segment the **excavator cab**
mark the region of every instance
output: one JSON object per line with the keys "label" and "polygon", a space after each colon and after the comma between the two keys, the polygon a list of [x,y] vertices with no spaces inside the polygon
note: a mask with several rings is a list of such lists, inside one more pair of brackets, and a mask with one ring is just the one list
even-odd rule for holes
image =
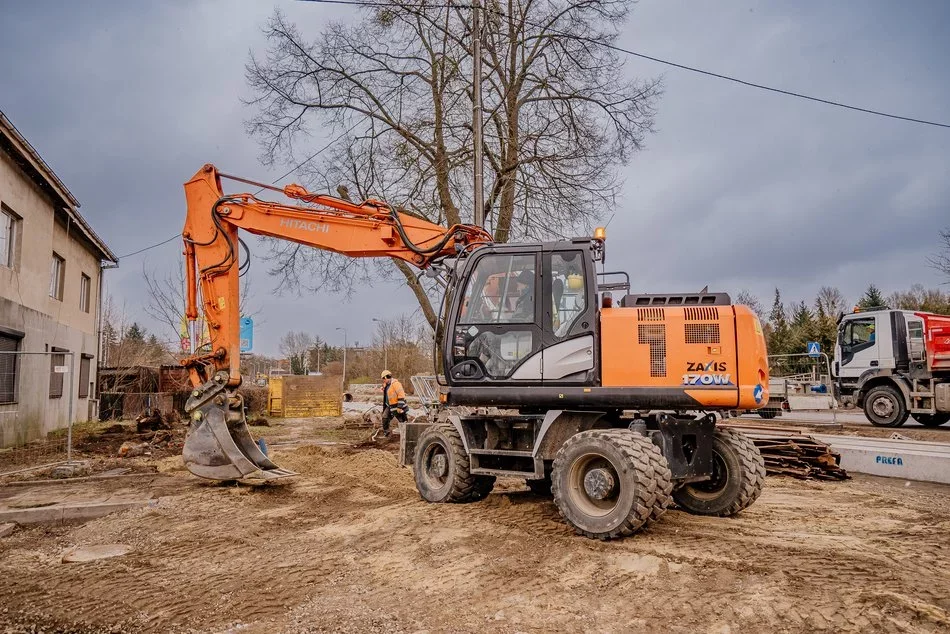
{"label": "excavator cab", "polygon": [[597,298],[595,262],[590,239],[579,240],[542,244],[492,245],[481,247],[467,258],[456,263],[447,300],[446,336],[443,342],[443,358],[448,385],[461,387],[489,387],[493,390],[562,385],[595,385],[599,371],[595,346],[597,331]]}

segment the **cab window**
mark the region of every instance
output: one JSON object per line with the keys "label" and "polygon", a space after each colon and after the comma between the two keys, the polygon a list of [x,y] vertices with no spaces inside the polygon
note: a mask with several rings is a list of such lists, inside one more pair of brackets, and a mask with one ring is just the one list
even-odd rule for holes
{"label": "cab window", "polygon": [[849,347],[853,347],[874,342],[876,337],[875,330],[875,317],[868,317],[851,320],[846,326],[843,344]]}
{"label": "cab window", "polygon": [[584,270],[584,262],[581,250],[554,253],[551,258],[551,284],[553,309],[551,314],[552,330],[557,337],[562,337],[568,334],[574,322],[585,310],[587,297]]}
{"label": "cab window", "polygon": [[484,324],[535,323],[535,286],[536,260],[534,255],[511,255],[497,254],[482,257],[478,263],[466,289],[461,309],[459,324]]}

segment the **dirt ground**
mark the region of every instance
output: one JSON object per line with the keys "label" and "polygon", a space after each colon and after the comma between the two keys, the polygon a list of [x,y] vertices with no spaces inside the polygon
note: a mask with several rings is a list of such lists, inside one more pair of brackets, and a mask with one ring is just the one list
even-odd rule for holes
{"label": "dirt ground", "polygon": [[[301,473],[291,485],[262,488],[205,484],[182,470],[175,456],[155,462],[178,485],[155,506],[109,516],[83,525],[22,528],[0,541],[0,631],[231,632],[618,632],[622,631],[723,632],[947,632],[950,622],[950,487],[858,476],[847,482],[821,483],[771,477],[760,500],[735,519],[710,519],[671,511],[648,531],[622,541],[602,543],[575,536],[560,519],[550,499],[529,494],[520,480],[503,481],[485,501],[464,505],[429,505],[419,499],[409,470],[397,467],[394,447],[352,448],[368,431],[339,429],[339,421],[291,422],[261,430],[280,465]],[[69,547],[112,543],[132,546],[127,555],[85,563],[61,563]]]}

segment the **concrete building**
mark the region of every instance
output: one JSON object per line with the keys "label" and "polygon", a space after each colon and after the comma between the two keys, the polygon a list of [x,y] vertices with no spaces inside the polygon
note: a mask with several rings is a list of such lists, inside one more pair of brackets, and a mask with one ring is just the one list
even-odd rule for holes
{"label": "concrete building", "polygon": [[[75,421],[85,421],[95,414],[95,385],[103,266],[118,260],[78,212],[79,202],[10,121],[0,111],[0,447],[21,444],[66,426],[70,410]],[[10,351],[55,353],[18,355],[2,354]]]}

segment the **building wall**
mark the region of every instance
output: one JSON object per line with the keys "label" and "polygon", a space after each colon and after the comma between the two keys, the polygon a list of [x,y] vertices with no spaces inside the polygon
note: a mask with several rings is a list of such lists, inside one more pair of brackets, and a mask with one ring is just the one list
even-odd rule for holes
{"label": "building wall", "polygon": [[[0,151],[0,202],[20,217],[16,243],[16,266],[12,269],[0,265],[0,326],[25,333],[20,343],[20,351],[45,352],[57,347],[74,353],[69,373],[64,379],[63,398],[49,399],[50,357],[43,355],[22,355],[18,373],[17,404],[0,405],[0,447],[44,436],[49,431],[66,426],[69,404],[72,399],[74,421],[83,421],[89,418],[89,398],[78,399],[79,366],[81,354],[91,355],[90,382],[95,381],[97,356],[97,312],[101,274],[98,257],[79,236],[76,226],[54,212],[53,201],[13,163],[5,152]],[[54,251],[66,261],[62,301],[49,296],[52,255]],[[80,310],[81,273],[91,278],[89,313]]]}

